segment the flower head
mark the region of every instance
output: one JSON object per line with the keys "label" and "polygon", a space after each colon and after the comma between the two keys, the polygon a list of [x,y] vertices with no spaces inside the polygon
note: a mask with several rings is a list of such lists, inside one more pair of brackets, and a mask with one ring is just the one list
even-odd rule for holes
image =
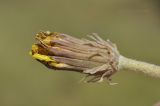
{"label": "flower head", "polygon": [[54,32],[54,34],[48,31],[46,32],[41,32],[36,35],[36,40],[38,41],[37,43],[32,45],[32,48],[30,53],[32,56],[34,58],[49,68],[53,69],[57,69],[70,71],[74,71],[84,73],[88,75],[86,76],[94,76],[93,78],[87,81],[88,82],[99,82],[103,81],[103,78],[108,78],[115,73],[118,69],[118,65],[119,53],[115,44],[108,40],[106,41],[101,38],[96,34],[90,35],[89,36],[91,40],[85,39],[79,39],[66,34]]}

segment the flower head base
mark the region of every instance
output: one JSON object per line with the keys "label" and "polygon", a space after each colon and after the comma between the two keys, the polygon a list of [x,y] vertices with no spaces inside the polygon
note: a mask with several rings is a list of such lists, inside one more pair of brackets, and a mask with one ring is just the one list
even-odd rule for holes
{"label": "flower head base", "polygon": [[92,76],[94,77],[87,81],[88,82],[99,82],[103,81],[103,78],[108,78],[115,73],[118,69],[119,52],[118,51],[116,45],[111,42],[108,40],[106,41],[100,38],[97,34],[90,35],[88,36],[92,39],[91,40],[85,39],[81,39],[75,38],[66,34],[54,32],[54,34],[48,31],[46,32],[41,32],[36,35],[36,40],[38,41],[36,44],[32,45],[32,48],[30,53],[32,56],[34,58],[45,65],[46,66],[52,69],[56,69],[79,72],[87,74],[87,76]]}

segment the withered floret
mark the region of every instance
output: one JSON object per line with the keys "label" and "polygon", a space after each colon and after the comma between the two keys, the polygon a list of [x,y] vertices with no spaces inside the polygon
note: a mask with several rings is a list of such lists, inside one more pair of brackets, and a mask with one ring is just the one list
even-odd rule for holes
{"label": "withered floret", "polygon": [[116,71],[117,73],[118,67],[119,53],[115,44],[108,40],[106,41],[99,37],[97,34],[89,35],[90,39],[79,39],[66,34],[54,32],[54,34],[48,31],[46,32],[41,32],[36,35],[36,37],[37,43],[33,45],[30,53],[32,56],[34,58],[49,68],[53,69],[57,69],[70,71],[74,71],[82,73],[87,74],[87,78],[88,76],[92,76],[94,77],[90,79],[86,82],[99,82],[103,81],[103,77],[109,79]]}

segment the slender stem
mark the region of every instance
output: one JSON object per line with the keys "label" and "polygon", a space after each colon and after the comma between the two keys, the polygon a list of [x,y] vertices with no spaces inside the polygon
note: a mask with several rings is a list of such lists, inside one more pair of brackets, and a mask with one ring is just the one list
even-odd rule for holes
{"label": "slender stem", "polygon": [[152,64],[151,64],[144,62],[139,61],[131,59],[121,56],[120,55],[119,64],[119,70],[130,70],[140,72],[142,72],[150,76],[160,78],[160,66]]}

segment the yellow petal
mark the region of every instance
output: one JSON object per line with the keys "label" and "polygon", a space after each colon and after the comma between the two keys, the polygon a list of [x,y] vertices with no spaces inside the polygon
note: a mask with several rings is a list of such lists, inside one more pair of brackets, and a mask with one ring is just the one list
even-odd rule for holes
{"label": "yellow petal", "polygon": [[39,50],[38,45],[34,44],[33,44],[31,48],[32,51],[29,52],[30,56],[31,55],[35,53],[38,53],[38,48]]}
{"label": "yellow petal", "polygon": [[32,55],[32,57],[38,60],[43,61],[50,62],[54,62],[56,61],[50,58],[52,57],[44,55],[43,55],[36,53]]}
{"label": "yellow petal", "polygon": [[62,63],[58,63],[52,62],[50,65],[57,68],[64,68],[68,66],[67,64]]}

